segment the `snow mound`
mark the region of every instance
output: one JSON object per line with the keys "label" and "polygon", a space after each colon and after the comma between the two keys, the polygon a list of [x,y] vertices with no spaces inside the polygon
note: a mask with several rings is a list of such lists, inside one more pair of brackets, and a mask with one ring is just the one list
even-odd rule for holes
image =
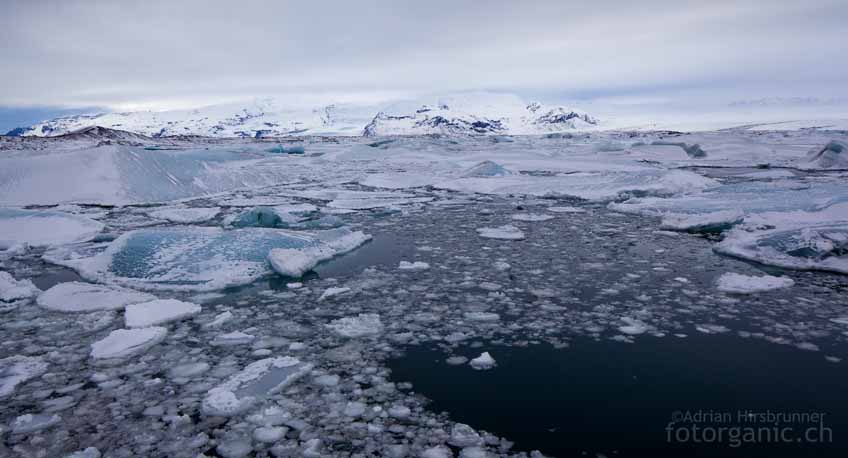
{"label": "snow mound", "polygon": [[282,275],[293,277],[300,277],[307,272],[322,262],[354,250],[371,239],[371,236],[359,231],[352,232],[345,229],[340,229],[332,231],[328,231],[320,236],[317,245],[297,249],[291,248],[273,248],[268,255],[268,259],[274,271]]}
{"label": "snow mound", "polygon": [[378,314],[358,314],[360,315],[349,317],[344,317],[330,322],[327,327],[342,337],[352,338],[356,338],[379,334],[383,329],[383,325]]}
{"label": "snow mound", "polygon": [[811,150],[808,154],[807,158],[808,162],[813,163],[816,167],[825,169],[832,168],[839,168],[841,169],[848,168],[848,145],[842,142],[833,139],[822,148]]}
{"label": "snow mound", "polygon": [[42,357],[16,355],[0,359],[0,399],[8,396],[12,394],[18,385],[45,373],[49,365]]}
{"label": "snow mound", "polygon": [[39,295],[37,299],[38,305],[49,310],[63,312],[89,312],[103,310],[115,310],[122,309],[128,305],[141,302],[151,301],[157,298],[152,295],[118,287],[78,282],[67,282],[58,284]]}
{"label": "snow mound", "polygon": [[110,359],[130,357],[141,353],[164,340],[168,332],[166,328],[162,327],[146,327],[148,328],[126,329],[120,329],[112,331],[108,336],[96,342],[91,345],[91,357],[95,359]]}
{"label": "snow mound", "polygon": [[786,277],[777,277],[768,275],[760,276],[750,276],[734,273],[726,273],[717,279],[717,288],[721,291],[730,293],[745,294],[755,293],[790,287],[794,285],[794,281]]}
{"label": "snow mound", "polygon": [[24,243],[33,246],[49,246],[76,243],[92,240],[105,226],[101,223],[85,217],[54,211],[36,211],[0,208],[0,248],[5,248]]}
{"label": "snow mound", "polygon": [[170,208],[157,210],[149,212],[148,215],[154,218],[161,219],[180,224],[189,224],[206,222],[216,217],[220,212],[220,207],[211,207],[209,208]]}
{"label": "snow mound", "polygon": [[525,234],[517,227],[510,225],[505,225],[498,227],[485,227],[476,229],[480,237],[504,240],[521,240],[525,239]]}
{"label": "snow mound", "polygon": [[220,385],[208,391],[202,402],[202,411],[205,415],[216,416],[233,416],[244,412],[268,397],[279,392],[297,380],[311,371],[313,365],[304,363],[296,358],[286,356],[262,359],[252,363]]}
{"label": "snow mound", "polygon": [[159,300],[128,305],[125,311],[125,322],[127,327],[134,328],[145,327],[164,324],[169,322],[176,321],[191,317],[200,313],[203,308],[199,305],[172,299]]}

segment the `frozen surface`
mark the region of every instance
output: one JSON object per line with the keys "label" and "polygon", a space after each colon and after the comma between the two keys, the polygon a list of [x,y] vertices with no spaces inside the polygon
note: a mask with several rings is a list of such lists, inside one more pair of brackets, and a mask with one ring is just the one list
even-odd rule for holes
{"label": "frozen surface", "polygon": [[203,308],[199,305],[172,299],[160,299],[154,301],[132,304],[127,306],[125,312],[125,322],[127,327],[132,328],[148,327],[163,324],[188,318],[200,313]]}
{"label": "frozen surface", "polygon": [[717,286],[720,291],[731,293],[748,294],[790,287],[794,285],[794,281],[790,278],[766,275],[762,276],[751,276],[734,273],[724,273],[717,281]]}
{"label": "frozen surface", "polygon": [[91,357],[95,359],[112,359],[129,357],[142,353],[148,349],[164,340],[168,332],[166,328],[162,327],[146,327],[135,329],[120,329],[112,331],[109,335],[102,339],[95,342],[91,345]]}
{"label": "frozen surface", "polygon": [[103,230],[104,224],[86,217],[53,211],[34,211],[4,208],[0,208],[0,249],[5,249],[17,244],[27,244],[33,246],[49,246],[87,241],[92,239]]}

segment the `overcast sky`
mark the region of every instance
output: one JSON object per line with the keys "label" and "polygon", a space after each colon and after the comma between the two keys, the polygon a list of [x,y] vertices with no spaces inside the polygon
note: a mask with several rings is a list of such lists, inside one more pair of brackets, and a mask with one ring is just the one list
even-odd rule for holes
{"label": "overcast sky", "polygon": [[496,90],[559,99],[667,100],[684,97],[733,99],[772,96],[845,97],[848,78],[848,0],[782,0],[502,1],[429,0],[372,2],[342,1],[146,1],[4,0],[0,22],[0,106],[98,106],[116,109],[162,109],[198,106],[256,96],[282,96],[299,103],[331,101],[374,102],[418,95],[467,90]]}

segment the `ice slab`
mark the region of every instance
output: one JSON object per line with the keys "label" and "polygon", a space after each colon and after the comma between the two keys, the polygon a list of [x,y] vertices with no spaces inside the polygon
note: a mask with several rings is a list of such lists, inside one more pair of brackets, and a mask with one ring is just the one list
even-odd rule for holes
{"label": "ice slab", "polygon": [[137,229],[123,234],[103,251],[89,256],[82,256],[77,253],[55,253],[45,259],[76,269],[85,279],[145,289],[196,291],[209,291],[250,283],[272,272],[267,256],[272,250],[280,248],[297,250],[328,246],[337,253],[362,239],[362,235],[339,229],[322,232],[300,232],[261,228],[227,230],[211,227]]}
{"label": "ice slab", "polygon": [[204,414],[212,416],[232,416],[242,413],[269,396],[279,392],[301,377],[307,374],[312,368],[311,364],[304,363],[296,358],[286,356],[262,359],[252,363],[220,385],[208,391],[202,403],[202,410]]}
{"label": "ice slab", "polygon": [[352,338],[356,338],[379,334],[383,329],[383,325],[378,314],[360,314],[356,316],[344,317],[330,322],[327,327],[342,337]]}
{"label": "ice slab", "polygon": [[317,244],[301,248],[273,248],[268,255],[268,259],[273,269],[279,274],[292,277],[299,277],[322,262],[351,251],[357,248],[371,239],[371,236],[359,231],[351,232],[344,229],[327,231],[317,237]]}
{"label": "ice slab", "polygon": [[717,279],[717,288],[721,291],[731,293],[744,294],[748,294],[761,292],[790,287],[794,285],[794,281],[786,277],[779,277],[767,275],[761,276],[751,276],[734,273],[726,273]]}
{"label": "ice slab", "polygon": [[203,308],[199,305],[172,299],[162,299],[128,305],[125,311],[125,322],[127,327],[134,328],[145,327],[164,324],[169,322],[176,321],[191,317],[200,313]]}
{"label": "ice slab", "polygon": [[146,327],[148,328],[126,329],[120,329],[113,331],[106,337],[96,342],[91,345],[91,357],[95,359],[112,359],[129,357],[142,353],[151,347],[164,340],[167,335],[167,329],[163,327]]}
{"label": "ice slab", "polygon": [[0,249],[5,249],[18,244],[27,244],[33,246],[49,246],[82,242],[91,240],[104,229],[104,224],[86,217],[55,211],[35,211],[4,208],[0,208]]}
{"label": "ice slab", "polygon": [[10,274],[4,271],[0,271],[0,312],[7,311],[15,308],[20,305],[27,303],[34,297],[42,292],[28,279],[17,280]]}
{"label": "ice slab", "polygon": [[16,355],[0,359],[0,399],[8,396],[12,394],[18,385],[45,373],[48,367],[48,363],[41,357],[31,356]]}
{"label": "ice slab", "polygon": [[161,219],[176,223],[187,224],[199,223],[208,221],[216,217],[220,212],[220,207],[209,207],[207,208],[167,208],[148,212],[148,215],[154,218]]}
{"label": "ice slab", "polygon": [[39,295],[37,299],[38,305],[49,310],[64,312],[89,312],[101,310],[113,310],[122,309],[130,304],[154,300],[157,298],[151,294],[139,292],[124,288],[79,282],[67,282],[58,284]]}
{"label": "ice slab", "polygon": [[488,227],[478,228],[477,231],[480,236],[486,238],[506,240],[522,240],[525,238],[525,234],[517,227],[510,225],[503,225],[505,226],[493,227]]}

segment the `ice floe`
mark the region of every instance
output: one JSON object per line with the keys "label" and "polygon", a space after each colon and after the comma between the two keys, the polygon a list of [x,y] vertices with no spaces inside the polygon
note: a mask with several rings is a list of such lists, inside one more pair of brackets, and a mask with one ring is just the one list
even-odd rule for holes
{"label": "ice floe", "polygon": [[203,308],[199,305],[172,299],[159,299],[151,301],[133,304],[128,305],[125,310],[125,322],[127,327],[132,328],[139,328],[159,325],[188,318],[196,315],[200,313]]}
{"label": "ice floe", "polygon": [[505,240],[523,240],[525,236],[524,232],[512,225],[503,225],[505,226],[493,227],[485,227],[476,229],[480,237]]}
{"label": "ice floe", "polygon": [[381,333],[384,328],[379,315],[373,314],[360,314],[356,316],[344,317],[330,322],[327,327],[342,337],[352,338],[356,338],[374,335]]}
{"label": "ice floe", "polygon": [[36,211],[5,208],[0,208],[0,249],[6,249],[15,245],[24,244],[32,246],[50,246],[82,242],[91,240],[105,228],[104,224],[89,218],[56,211]]}
{"label": "ice floe", "polygon": [[751,276],[734,273],[726,273],[717,279],[717,287],[720,291],[732,293],[747,294],[761,292],[790,287],[794,285],[794,281],[787,277],[777,277],[768,275],[758,276]]}
{"label": "ice floe", "polygon": [[152,327],[131,329],[120,329],[112,331],[109,335],[91,345],[91,357],[95,359],[115,359],[133,356],[144,352],[148,349],[164,340],[168,332],[165,327]]}
{"label": "ice floe", "polygon": [[398,269],[403,270],[408,270],[412,271],[417,270],[426,270],[430,268],[430,266],[428,263],[420,261],[411,262],[407,261],[400,261]]}
{"label": "ice floe", "polygon": [[238,373],[232,376],[225,382],[210,390],[203,399],[202,410],[204,414],[215,416],[231,416],[242,413],[267,397],[280,391],[301,377],[307,374],[312,368],[311,364],[304,363],[296,358],[286,356],[262,359],[251,363]]}
{"label": "ice floe", "polygon": [[327,232],[317,238],[316,244],[299,248],[273,248],[268,255],[268,259],[273,269],[279,274],[291,277],[300,277],[320,263],[353,250],[370,240],[371,236],[359,231],[336,230]]}
{"label": "ice floe", "polygon": [[37,299],[38,305],[49,310],[63,312],[89,312],[101,310],[115,310],[122,309],[130,304],[149,301],[156,299],[153,295],[119,287],[102,285],[80,282],[67,282],[58,284],[39,295]]}

